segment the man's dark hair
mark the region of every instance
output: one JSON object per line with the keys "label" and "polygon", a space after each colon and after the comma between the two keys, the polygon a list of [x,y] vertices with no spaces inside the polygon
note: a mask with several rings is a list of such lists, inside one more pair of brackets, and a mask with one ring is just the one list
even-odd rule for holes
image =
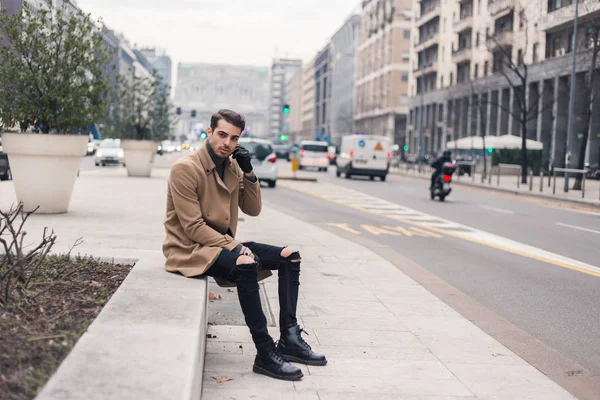
{"label": "man's dark hair", "polygon": [[244,116],[234,111],[226,109],[222,109],[212,115],[210,122],[210,126],[211,130],[215,130],[220,120],[224,120],[229,123],[241,129],[242,133],[244,131],[246,122]]}

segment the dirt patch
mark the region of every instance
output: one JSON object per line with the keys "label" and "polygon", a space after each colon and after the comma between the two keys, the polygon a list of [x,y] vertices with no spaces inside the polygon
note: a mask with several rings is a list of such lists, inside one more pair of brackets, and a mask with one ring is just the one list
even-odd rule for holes
{"label": "dirt patch", "polygon": [[39,278],[26,289],[38,293],[37,297],[17,300],[0,307],[0,399],[17,400],[33,399],[51,376],[129,273],[133,266],[107,263],[90,258],[62,256],[46,256],[40,269],[49,270],[68,270],[69,274],[58,282]]}

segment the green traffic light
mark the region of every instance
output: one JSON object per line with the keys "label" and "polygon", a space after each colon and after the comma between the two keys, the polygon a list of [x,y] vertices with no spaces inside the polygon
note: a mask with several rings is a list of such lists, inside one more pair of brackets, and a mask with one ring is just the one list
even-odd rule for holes
{"label": "green traffic light", "polygon": [[493,147],[492,149],[491,147],[487,149],[487,151],[488,153],[492,153],[493,151]]}
{"label": "green traffic light", "polygon": [[290,113],[290,109],[286,107],[286,108],[283,109],[283,113],[287,115],[288,114]]}
{"label": "green traffic light", "polygon": [[405,150],[403,151],[408,151],[409,150],[409,146],[408,145],[404,145],[403,149]]}

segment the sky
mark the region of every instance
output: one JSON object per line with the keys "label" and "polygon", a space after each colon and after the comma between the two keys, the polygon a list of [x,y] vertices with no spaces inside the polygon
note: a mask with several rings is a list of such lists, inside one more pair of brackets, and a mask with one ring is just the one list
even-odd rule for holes
{"label": "sky", "polygon": [[298,58],[308,61],[323,47],[354,9],[358,8],[360,0],[77,0],[78,6],[96,18],[101,18],[108,27],[125,35],[133,45],[141,47],[157,47],[165,49],[172,59],[175,73],[178,63],[197,62],[269,66],[275,56],[281,57]]}

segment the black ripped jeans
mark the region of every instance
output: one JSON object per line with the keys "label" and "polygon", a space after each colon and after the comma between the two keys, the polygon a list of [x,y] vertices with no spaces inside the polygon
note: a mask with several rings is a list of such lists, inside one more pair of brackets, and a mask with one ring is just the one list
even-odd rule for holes
{"label": "black ripped jeans", "polygon": [[236,283],[239,300],[246,323],[250,330],[254,342],[257,348],[264,346],[272,346],[273,340],[267,331],[267,321],[262,309],[259,291],[258,276],[258,268],[273,270],[278,270],[278,291],[280,310],[279,323],[281,331],[297,324],[296,314],[299,290],[300,260],[299,252],[295,252],[287,258],[281,257],[282,247],[252,242],[242,243],[252,251],[258,260],[258,263],[235,265],[240,254],[223,249],[219,257],[204,275],[225,279]]}

